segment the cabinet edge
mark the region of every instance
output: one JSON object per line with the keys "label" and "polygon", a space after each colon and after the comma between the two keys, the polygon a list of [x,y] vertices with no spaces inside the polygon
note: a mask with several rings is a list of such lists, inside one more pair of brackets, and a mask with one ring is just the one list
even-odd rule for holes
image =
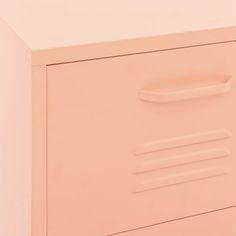
{"label": "cabinet edge", "polygon": [[33,66],[32,73],[33,71],[32,80],[32,221],[31,225],[32,229],[32,236],[47,236],[47,144],[46,140],[47,118],[47,103],[46,99],[47,89],[46,85],[47,79],[47,66]]}

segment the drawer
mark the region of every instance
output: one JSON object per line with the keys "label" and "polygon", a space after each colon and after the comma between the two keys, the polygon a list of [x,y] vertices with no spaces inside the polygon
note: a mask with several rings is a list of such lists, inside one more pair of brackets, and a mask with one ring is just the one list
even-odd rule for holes
{"label": "drawer", "polygon": [[172,236],[174,231],[174,236],[197,236],[201,235],[214,236],[220,236],[225,235],[230,236],[234,236],[236,233],[235,221],[236,213],[234,208],[226,210],[220,211],[209,214],[205,214],[200,216],[187,218],[179,221],[175,221],[154,226],[141,229],[133,230],[129,232],[118,234],[120,236]]}
{"label": "drawer", "polygon": [[236,46],[234,42],[156,52],[48,66],[48,102],[48,228],[49,236],[79,235],[90,236],[102,236],[202,213],[235,205],[236,201],[235,190],[236,167],[235,152],[235,114],[234,110],[236,98],[235,81],[236,68],[235,64]]}

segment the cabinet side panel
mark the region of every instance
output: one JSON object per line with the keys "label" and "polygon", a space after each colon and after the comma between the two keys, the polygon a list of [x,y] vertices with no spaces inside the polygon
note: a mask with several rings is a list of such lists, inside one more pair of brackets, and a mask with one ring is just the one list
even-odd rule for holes
{"label": "cabinet side panel", "polygon": [[38,67],[33,67],[33,108],[32,112],[33,116],[33,132],[32,155],[33,153],[32,165],[33,171],[32,182],[32,236],[45,236],[47,233],[47,226],[46,224],[47,220],[46,205],[47,199],[46,194],[46,185],[47,179],[46,168],[47,164],[46,157],[46,97],[46,66],[40,66]]}
{"label": "cabinet side panel", "polygon": [[4,22],[0,21],[0,191],[0,236],[30,236],[31,202],[31,121],[32,117],[31,100],[31,52],[27,47]]}

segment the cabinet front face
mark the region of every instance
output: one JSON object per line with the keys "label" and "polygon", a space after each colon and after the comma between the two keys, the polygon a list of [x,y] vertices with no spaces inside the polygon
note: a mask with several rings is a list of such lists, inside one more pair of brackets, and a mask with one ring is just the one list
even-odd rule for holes
{"label": "cabinet front face", "polygon": [[213,45],[203,46],[95,60],[49,66],[47,86],[48,132],[47,136],[48,180],[48,236],[104,236],[198,214],[235,205],[236,151],[235,141],[236,123],[235,104],[236,98],[235,81],[235,67],[236,43],[223,43]]}

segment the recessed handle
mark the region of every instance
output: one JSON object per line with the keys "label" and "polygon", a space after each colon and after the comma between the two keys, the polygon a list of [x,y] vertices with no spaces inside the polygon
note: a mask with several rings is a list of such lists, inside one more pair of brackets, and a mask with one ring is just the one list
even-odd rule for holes
{"label": "recessed handle", "polygon": [[191,80],[184,79],[169,83],[157,85],[150,87],[142,89],[139,94],[139,99],[149,102],[153,102],[162,103],[178,101],[187,100],[197,98],[205,97],[227,93],[232,87],[232,79],[229,77],[217,77],[215,78],[205,79],[199,78],[199,80],[196,79],[191,82]]}

